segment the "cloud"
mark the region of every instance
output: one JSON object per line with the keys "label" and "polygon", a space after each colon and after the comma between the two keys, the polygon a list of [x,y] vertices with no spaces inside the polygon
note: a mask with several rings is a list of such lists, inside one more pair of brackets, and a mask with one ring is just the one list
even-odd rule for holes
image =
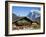
{"label": "cloud", "polygon": [[40,13],[40,10],[37,10],[33,9],[29,11],[32,12]]}

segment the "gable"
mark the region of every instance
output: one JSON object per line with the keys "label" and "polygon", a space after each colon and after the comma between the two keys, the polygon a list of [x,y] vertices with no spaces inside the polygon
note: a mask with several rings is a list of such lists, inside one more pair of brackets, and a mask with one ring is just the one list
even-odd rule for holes
{"label": "gable", "polygon": [[26,17],[24,17],[15,21],[14,22],[25,20],[25,21],[32,22],[31,20]]}

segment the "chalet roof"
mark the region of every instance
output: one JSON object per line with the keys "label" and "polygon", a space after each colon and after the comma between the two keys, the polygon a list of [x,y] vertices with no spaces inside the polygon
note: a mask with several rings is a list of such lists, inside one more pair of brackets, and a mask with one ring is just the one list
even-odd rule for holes
{"label": "chalet roof", "polygon": [[29,18],[25,17],[21,17],[23,18],[20,18],[12,22],[20,21],[18,20],[24,19],[28,20],[32,22]]}

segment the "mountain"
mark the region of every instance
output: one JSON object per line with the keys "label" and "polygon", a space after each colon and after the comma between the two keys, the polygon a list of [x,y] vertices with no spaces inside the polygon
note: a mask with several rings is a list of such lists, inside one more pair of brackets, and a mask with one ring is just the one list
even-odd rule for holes
{"label": "mountain", "polygon": [[33,21],[37,20],[36,19],[36,18],[40,17],[40,13],[39,13],[35,11],[31,12],[26,16],[28,17]]}
{"label": "mountain", "polygon": [[[40,19],[40,15],[39,11],[35,11],[31,12],[31,10],[27,16],[27,18],[33,21],[39,21]],[[25,18],[23,17],[18,16],[13,13],[12,14],[12,22],[16,21],[20,19]]]}
{"label": "mountain", "polygon": [[25,17],[20,17],[18,16],[13,13],[12,14],[12,22],[14,22],[20,19],[24,18]]}
{"label": "mountain", "polygon": [[20,18],[21,17],[16,16],[13,12],[12,15],[12,22],[13,22]]}

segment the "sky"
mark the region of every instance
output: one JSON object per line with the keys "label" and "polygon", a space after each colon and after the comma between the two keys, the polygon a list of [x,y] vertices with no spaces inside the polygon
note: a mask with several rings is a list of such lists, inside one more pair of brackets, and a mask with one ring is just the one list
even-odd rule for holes
{"label": "sky", "polygon": [[27,16],[32,10],[36,10],[40,11],[40,7],[28,7],[16,6],[12,6],[12,13],[13,13],[18,16]]}

